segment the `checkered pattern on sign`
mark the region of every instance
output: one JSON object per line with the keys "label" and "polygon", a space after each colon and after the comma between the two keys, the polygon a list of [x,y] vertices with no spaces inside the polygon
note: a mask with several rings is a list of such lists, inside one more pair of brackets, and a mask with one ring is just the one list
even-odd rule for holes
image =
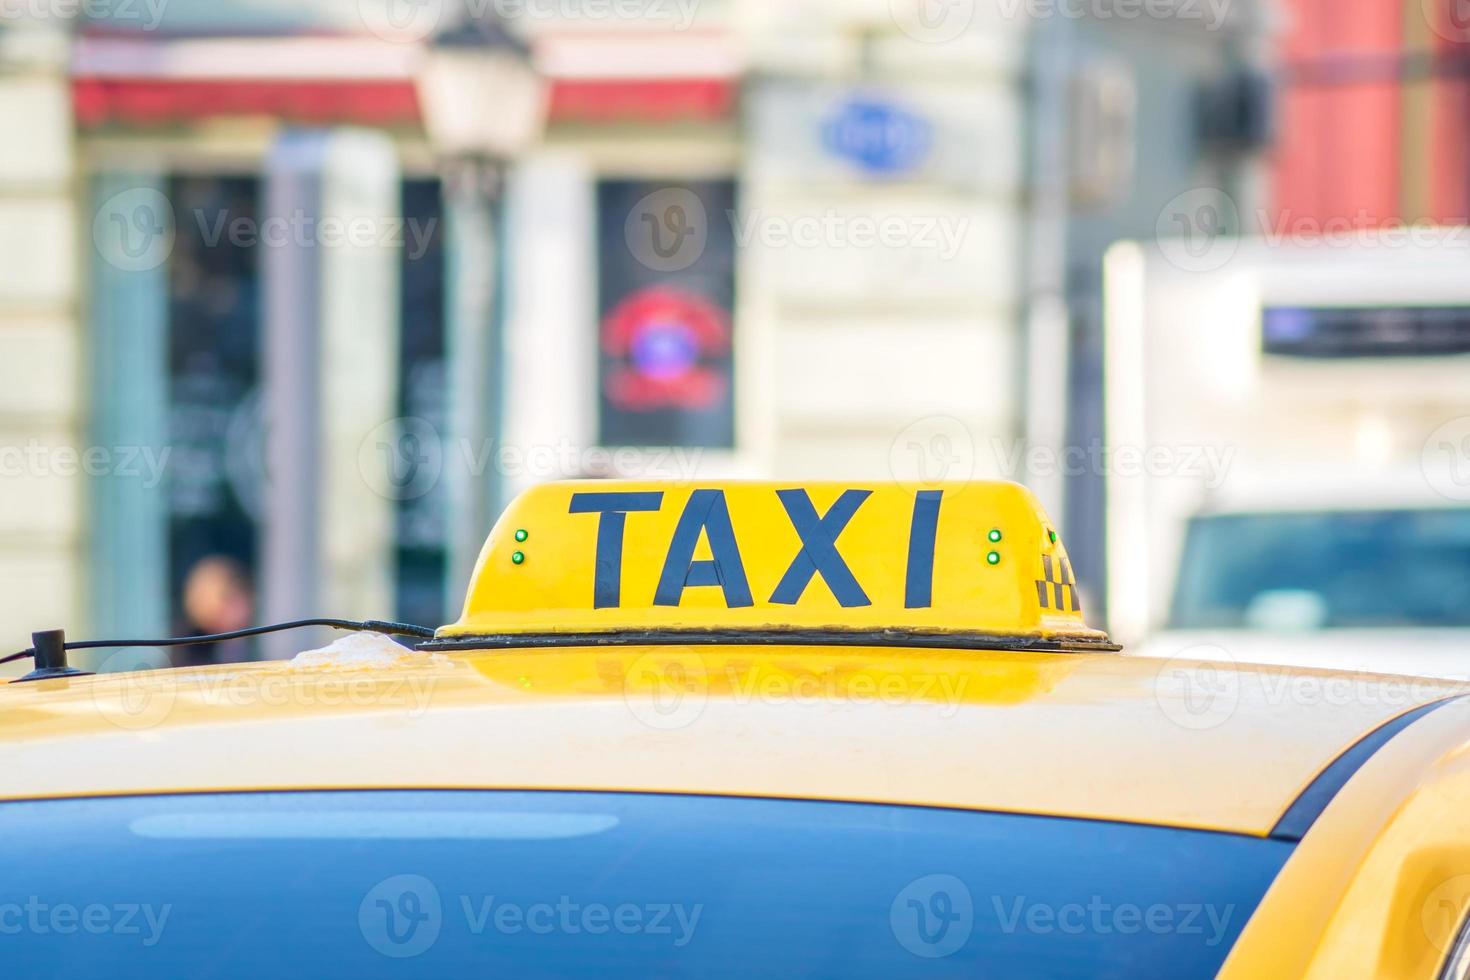
{"label": "checkered pattern on sign", "polygon": [[1058,611],[1080,613],[1080,600],[1076,587],[1076,581],[1070,561],[1066,558],[1056,559],[1049,555],[1043,555],[1042,560],[1045,579],[1036,581],[1040,606],[1044,609],[1054,609]]}

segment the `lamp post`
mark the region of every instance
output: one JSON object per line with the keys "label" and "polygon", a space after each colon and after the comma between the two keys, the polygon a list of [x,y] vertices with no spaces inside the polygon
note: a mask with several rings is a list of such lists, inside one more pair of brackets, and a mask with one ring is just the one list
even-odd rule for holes
{"label": "lamp post", "polygon": [[[528,47],[491,16],[467,16],[451,29],[436,36],[427,47],[418,77],[418,95],[427,137],[440,162],[446,224],[445,298],[449,428],[445,457],[450,522],[448,576],[451,591],[469,579],[484,535],[504,505],[504,481],[495,463],[502,431],[505,368],[501,279],[506,264],[500,242],[501,200],[508,163],[536,142],[545,126],[546,88],[531,64]],[[469,462],[489,461],[482,473]]]}

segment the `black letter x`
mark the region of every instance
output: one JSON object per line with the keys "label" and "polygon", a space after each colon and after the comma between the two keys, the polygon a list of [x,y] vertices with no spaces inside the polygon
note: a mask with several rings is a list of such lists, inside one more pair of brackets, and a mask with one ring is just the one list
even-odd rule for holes
{"label": "black letter x", "polygon": [[836,549],[835,541],[872,490],[846,490],[823,517],[819,517],[805,489],[776,491],[803,545],[769,599],[772,604],[796,605],[814,575],[820,573],[841,606],[847,608],[871,605],[870,601]]}

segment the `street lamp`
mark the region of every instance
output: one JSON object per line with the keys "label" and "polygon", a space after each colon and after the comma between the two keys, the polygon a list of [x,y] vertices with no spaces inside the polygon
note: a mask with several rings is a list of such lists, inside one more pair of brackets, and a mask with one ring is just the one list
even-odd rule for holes
{"label": "street lamp", "polygon": [[472,460],[490,459],[490,468],[477,477],[459,453],[445,453],[450,529],[446,575],[451,589],[470,578],[481,538],[504,505],[503,478],[494,464],[502,431],[505,370],[502,313],[497,290],[506,264],[500,247],[500,201],[507,164],[536,143],[545,127],[547,96],[545,83],[533,68],[528,47],[492,16],[468,16],[426,46],[417,81],[419,104],[427,137],[440,162],[444,201],[446,242],[445,294],[449,437],[451,444],[470,448]]}
{"label": "street lamp", "polygon": [[538,140],[545,125],[546,87],[532,65],[528,46],[492,17],[469,16],[452,29],[434,37],[426,50],[418,76],[418,95],[425,128],[432,147],[443,156],[505,161],[522,153]]}

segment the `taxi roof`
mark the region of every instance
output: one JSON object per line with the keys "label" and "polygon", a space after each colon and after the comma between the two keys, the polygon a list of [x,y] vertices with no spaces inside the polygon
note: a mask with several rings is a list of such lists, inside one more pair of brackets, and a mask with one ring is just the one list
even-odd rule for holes
{"label": "taxi roof", "polygon": [[10,761],[0,772],[0,799],[267,790],[360,789],[489,789],[617,791],[855,801],[1043,814],[1268,835],[1305,788],[1364,736],[1419,706],[1459,693],[1440,682],[1256,666],[1230,667],[1097,654],[830,647],[685,645],[485,651],[450,655],[408,652],[60,679],[0,687],[0,738]]}

